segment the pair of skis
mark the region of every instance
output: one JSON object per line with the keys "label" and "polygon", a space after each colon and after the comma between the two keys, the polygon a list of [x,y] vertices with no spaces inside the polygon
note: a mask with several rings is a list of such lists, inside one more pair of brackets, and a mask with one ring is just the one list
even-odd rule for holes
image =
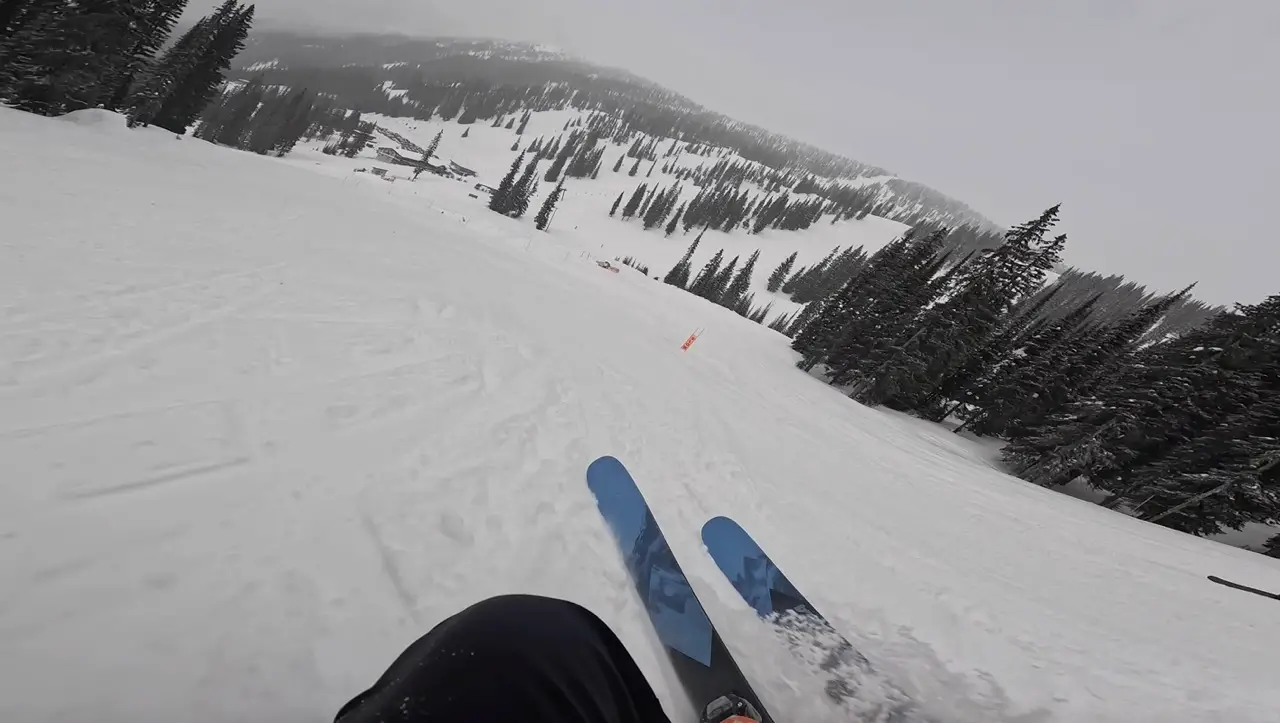
{"label": "pair of skis", "polygon": [[[621,462],[612,457],[601,457],[587,468],[587,480],[601,513],[613,534],[656,633],[665,648],[680,682],[693,702],[704,704],[726,694],[737,694],[756,708],[764,723],[773,722],[745,675],[734,660],[697,597],[636,484]],[[819,614],[754,540],[735,521],[719,516],[703,525],[702,539],[715,562],[743,598],[764,619],[781,628],[799,653],[817,647],[823,654],[822,668],[831,674],[826,691],[834,700],[854,696],[854,681],[870,668],[865,658]]]}

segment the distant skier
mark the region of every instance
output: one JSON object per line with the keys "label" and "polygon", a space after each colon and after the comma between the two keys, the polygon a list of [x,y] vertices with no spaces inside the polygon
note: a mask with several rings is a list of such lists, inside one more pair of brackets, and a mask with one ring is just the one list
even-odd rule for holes
{"label": "distant skier", "polygon": [[[506,722],[533,723],[665,723],[669,721],[650,685],[615,634],[593,613],[571,602],[528,595],[505,595],[482,601],[449,618],[409,646],[373,686],[342,707],[335,719],[336,723]],[[761,717],[742,699],[730,693],[705,705],[702,723],[753,723]]]}

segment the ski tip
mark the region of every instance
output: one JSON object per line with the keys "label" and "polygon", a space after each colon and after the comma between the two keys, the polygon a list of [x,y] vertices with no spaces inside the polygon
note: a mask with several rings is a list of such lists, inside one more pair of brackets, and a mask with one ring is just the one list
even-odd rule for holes
{"label": "ski tip", "polygon": [[588,474],[593,470],[599,470],[609,468],[623,467],[622,463],[616,458],[610,455],[606,455],[598,458],[591,462],[588,466]]}
{"label": "ski tip", "polygon": [[704,523],[701,532],[705,543],[710,535],[714,535],[719,532],[724,532],[740,530],[742,528],[737,523],[730,518],[725,516],[715,516]]}

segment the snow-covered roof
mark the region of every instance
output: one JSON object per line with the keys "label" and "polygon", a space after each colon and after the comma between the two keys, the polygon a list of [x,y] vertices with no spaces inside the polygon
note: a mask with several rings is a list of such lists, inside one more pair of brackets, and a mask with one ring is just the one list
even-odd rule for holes
{"label": "snow-covered roof", "polygon": [[423,154],[413,151],[409,151],[399,148],[388,146],[377,149],[381,152],[389,153],[397,156],[405,160],[417,163],[423,161]]}

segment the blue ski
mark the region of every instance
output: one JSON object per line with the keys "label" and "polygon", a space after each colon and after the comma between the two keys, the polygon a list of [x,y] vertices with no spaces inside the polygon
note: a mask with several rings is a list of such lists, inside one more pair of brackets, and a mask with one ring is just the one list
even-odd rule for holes
{"label": "blue ski", "polygon": [[621,462],[608,456],[595,460],[587,469],[588,487],[594,495],[601,514],[611,530],[656,634],[664,646],[678,678],[695,705],[702,706],[731,692],[750,702],[760,714],[764,723],[771,723],[771,719],[736,662],[732,657],[698,599],[636,484]]}
{"label": "blue ski", "polygon": [[746,603],[754,609],[760,617],[774,624],[786,635],[795,650],[816,650],[822,654],[821,668],[834,675],[827,685],[827,694],[836,701],[856,694],[856,681],[872,671],[869,662],[815,608],[741,526],[727,517],[715,517],[702,527],[702,539],[710,555]]}

